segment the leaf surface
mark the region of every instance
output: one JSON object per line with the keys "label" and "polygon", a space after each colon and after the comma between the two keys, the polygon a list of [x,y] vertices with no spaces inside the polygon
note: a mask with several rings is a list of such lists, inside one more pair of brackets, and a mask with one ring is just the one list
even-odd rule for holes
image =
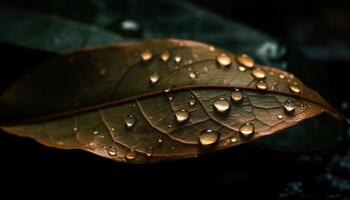
{"label": "leaf surface", "polygon": [[315,91],[306,86],[292,74],[275,68],[259,65],[250,57],[231,53],[213,46],[192,41],[169,39],[165,39],[79,50],[53,58],[40,67],[18,81],[1,96],[0,113],[4,130],[18,135],[32,137],[45,145],[69,149],[80,148],[111,159],[133,163],[150,163],[159,161],[192,157],[245,143],[281,131],[302,121],[324,112],[341,120],[341,115],[335,110]]}

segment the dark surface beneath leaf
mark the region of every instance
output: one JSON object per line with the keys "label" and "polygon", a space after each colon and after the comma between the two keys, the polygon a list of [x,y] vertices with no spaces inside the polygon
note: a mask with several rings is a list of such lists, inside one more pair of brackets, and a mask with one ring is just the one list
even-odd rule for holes
{"label": "dark surface beneath leaf", "polygon": [[[350,149],[326,155],[278,152],[258,149],[247,146],[223,151],[201,158],[147,166],[129,166],[102,159],[80,151],[65,151],[43,147],[32,140],[1,133],[0,138],[1,167],[2,181],[12,188],[23,188],[33,184],[33,178],[52,190],[48,183],[71,182],[64,187],[71,189],[84,182],[92,187],[102,187],[101,183],[108,189],[117,188],[122,184],[131,189],[141,186],[156,187],[160,185],[169,186],[179,185],[193,187],[201,185],[207,187],[215,183],[231,185],[226,194],[234,194],[238,197],[258,197],[264,199],[349,199],[350,187]],[[287,53],[273,41],[262,56],[254,50],[261,49],[253,45],[246,51],[258,57],[259,61],[268,64],[279,66],[293,72],[310,86],[318,90],[333,104],[349,116],[349,96],[345,90],[348,84],[346,69],[350,64],[349,30],[341,20],[349,19],[349,2],[313,4],[310,0],[305,3],[290,1],[286,3],[265,3],[251,7],[256,2],[242,1],[235,3],[201,2],[196,3],[234,20],[238,19],[273,35],[283,43],[287,41],[293,46],[299,46],[308,57],[323,64],[323,67],[314,65],[301,65],[304,61],[292,50],[287,49]],[[78,21],[95,24],[113,31],[137,38],[159,37],[153,30],[163,30],[165,27],[149,29],[150,22],[143,24],[143,16],[148,14],[137,10],[146,7],[133,1],[122,8],[135,8],[130,10],[124,9],[125,13],[110,21],[103,21],[104,17],[94,18],[101,15],[95,10],[97,5],[108,11],[101,1],[88,1],[80,10],[88,8],[86,12],[74,12],[76,7],[70,6],[72,11],[63,9],[64,3],[48,4],[51,8],[45,8],[42,1],[22,1],[23,5],[38,9],[38,5],[42,6],[41,11],[50,11]],[[17,64],[16,68],[8,67],[10,73],[1,73],[1,88],[5,88],[19,75],[29,69]],[[183,26],[174,26],[180,31],[173,36],[202,40],[199,36],[209,34],[210,28],[203,33],[193,32],[182,22]],[[135,16],[136,20],[141,22],[141,29],[136,32],[130,32],[117,28],[122,21]],[[236,50],[224,39],[214,37],[210,39],[201,41],[210,42],[231,50]],[[7,46],[1,45],[8,55],[4,66],[10,66],[18,57],[13,55]],[[34,55],[22,59],[37,62]],[[255,15],[247,15],[244,11],[251,8]],[[106,180],[115,182],[112,186]],[[179,12],[179,16],[186,16]],[[46,59],[50,55],[43,55]],[[29,55],[24,53],[19,55]]]}

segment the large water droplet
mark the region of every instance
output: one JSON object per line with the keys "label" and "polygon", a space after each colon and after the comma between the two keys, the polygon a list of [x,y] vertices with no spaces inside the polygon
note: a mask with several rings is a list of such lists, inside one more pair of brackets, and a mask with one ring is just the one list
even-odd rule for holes
{"label": "large water droplet", "polygon": [[237,62],[245,67],[249,68],[253,68],[255,64],[255,63],[254,59],[246,54],[240,54],[242,55],[238,55],[236,58]]}
{"label": "large water droplet", "polygon": [[295,102],[289,99],[283,104],[283,106],[284,108],[287,113],[292,113],[295,111],[296,105],[295,107]]}
{"label": "large water droplet", "polygon": [[188,74],[190,79],[194,79],[197,78],[197,74],[195,72],[191,71],[192,72],[188,72],[190,73]]}
{"label": "large water droplet", "polygon": [[226,98],[222,97],[220,98],[213,103],[213,106],[217,112],[221,113],[226,112],[230,109],[231,106],[229,101]]}
{"label": "large water droplet", "polygon": [[225,67],[231,65],[232,61],[232,60],[227,54],[223,53],[222,53],[218,55],[217,55],[216,59],[219,64],[220,65]]}
{"label": "large water droplet", "polygon": [[255,128],[253,124],[249,123],[246,123],[242,125],[239,130],[242,135],[245,136],[249,136],[253,134],[255,130]]}
{"label": "large water droplet", "polygon": [[219,139],[220,135],[219,132],[208,129],[205,130],[204,130],[200,133],[199,137],[199,141],[201,145],[206,146],[216,143]]}
{"label": "large water droplet", "polygon": [[267,85],[265,81],[260,81],[256,82],[255,86],[256,84],[256,88],[260,89],[261,90],[266,90],[267,89]]}
{"label": "large water droplet", "polygon": [[162,53],[160,57],[163,62],[167,62],[169,60],[170,56],[169,52],[167,51],[166,51]]}
{"label": "large water droplet", "polygon": [[141,59],[144,61],[150,61],[148,60],[152,59],[153,56],[151,51],[150,50],[146,50],[142,52],[141,55]]}
{"label": "large water droplet", "polygon": [[176,63],[180,63],[182,59],[181,57],[177,55],[177,56],[174,57],[174,59]]}
{"label": "large water droplet", "polygon": [[267,76],[266,75],[264,70],[260,68],[255,68],[257,69],[252,70],[251,74],[257,79],[263,79]]}
{"label": "large water droplet", "polygon": [[151,84],[153,84],[157,83],[160,79],[160,75],[156,72],[155,72],[149,76],[149,80]]}
{"label": "large water droplet", "polygon": [[299,94],[301,93],[300,87],[298,85],[290,84],[289,87],[290,91],[294,93]]}
{"label": "large water droplet", "polygon": [[130,128],[134,126],[136,122],[136,120],[134,116],[133,115],[129,115],[125,120],[125,124],[127,128]]}
{"label": "large water droplet", "polygon": [[107,149],[107,153],[111,156],[116,156],[117,155],[117,151],[116,147],[112,146]]}
{"label": "large water droplet", "polygon": [[126,153],[125,158],[128,160],[134,160],[136,158],[137,154],[134,150],[130,150]]}
{"label": "large water droplet", "polygon": [[243,99],[243,95],[241,91],[238,89],[234,89],[231,94],[231,98],[234,102],[238,103],[239,102]]}
{"label": "large water droplet", "polygon": [[180,123],[187,121],[190,117],[190,112],[187,111],[183,109],[179,110],[178,109],[175,113],[176,121]]}

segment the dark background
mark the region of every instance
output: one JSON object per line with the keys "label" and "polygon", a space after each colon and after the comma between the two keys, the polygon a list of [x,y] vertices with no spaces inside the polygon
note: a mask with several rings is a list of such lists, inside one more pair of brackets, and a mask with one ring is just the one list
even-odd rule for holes
{"label": "dark background", "polygon": [[[350,154],[349,150],[323,155],[279,152],[243,147],[225,150],[214,154],[196,159],[179,161],[147,166],[133,166],[117,163],[78,150],[70,151],[48,148],[41,145],[30,139],[22,138],[0,132],[0,181],[10,188],[22,190],[24,188],[35,187],[37,191],[48,188],[55,194],[63,194],[69,190],[78,190],[84,193],[93,193],[106,192],[115,193],[115,199],[119,196],[116,192],[121,192],[120,184],[136,191],[138,186],[151,187],[150,192],[157,193],[157,187],[162,186],[178,192],[201,186],[204,191],[210,193],[214,193],[218,191],[203,189],[215,184],[228,185],[229,189],[217,192],[225,192],[233,198],[241,197],[250,198],[277,199],[350,199]],[[301,1],[239,1],[204,1],[194,0],[193,3],[224,17],[243,23],[271,35],[280,41],[299,48],[309,59],[326,67],[330,80],[329,84],[334,90],[333,96],[326,98],[336,107],[349,117],[349,98],[350,36],[350,1],[329,1],[323,2],[307,0]],[[2,69],[14,59],[13,53],[21,50],[1,44],[2,55],[8,57],[2,65]],[[9,75],[1,75],[4,85],[16,79],[16,73],[12,71]],[[36,60],[48,55],[38,52],[27,53],[28,59]],[[76,189],[82,185],[86,189]],[[101,191],[95,188],[105,188]],[[58,184],[61,180],[64,184]]]}

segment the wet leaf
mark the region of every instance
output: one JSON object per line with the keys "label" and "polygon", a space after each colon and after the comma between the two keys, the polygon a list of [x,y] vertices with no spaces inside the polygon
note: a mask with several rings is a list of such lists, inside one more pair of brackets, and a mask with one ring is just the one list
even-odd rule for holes
{"label": "wet leaf", "polygon": [[251,56],[243,54],[235,54],[206,44],[190,41],[169,39],[147,41],[129,44],[121,44],[91,49],[82,49],[53,58],[40,67],[18,81],[1,96],[0,113],[4,130],[21,136],[32,137],[41,143],[53,147],[69,149],[83,149],[107,158],[133,163],[148,163],[192,157],[249,142],[265,136],[271,135],[321,113],[326,113],[338,119],[343,118],[315,91],[306,86],[292,74],[278,69],[257,64]]}

